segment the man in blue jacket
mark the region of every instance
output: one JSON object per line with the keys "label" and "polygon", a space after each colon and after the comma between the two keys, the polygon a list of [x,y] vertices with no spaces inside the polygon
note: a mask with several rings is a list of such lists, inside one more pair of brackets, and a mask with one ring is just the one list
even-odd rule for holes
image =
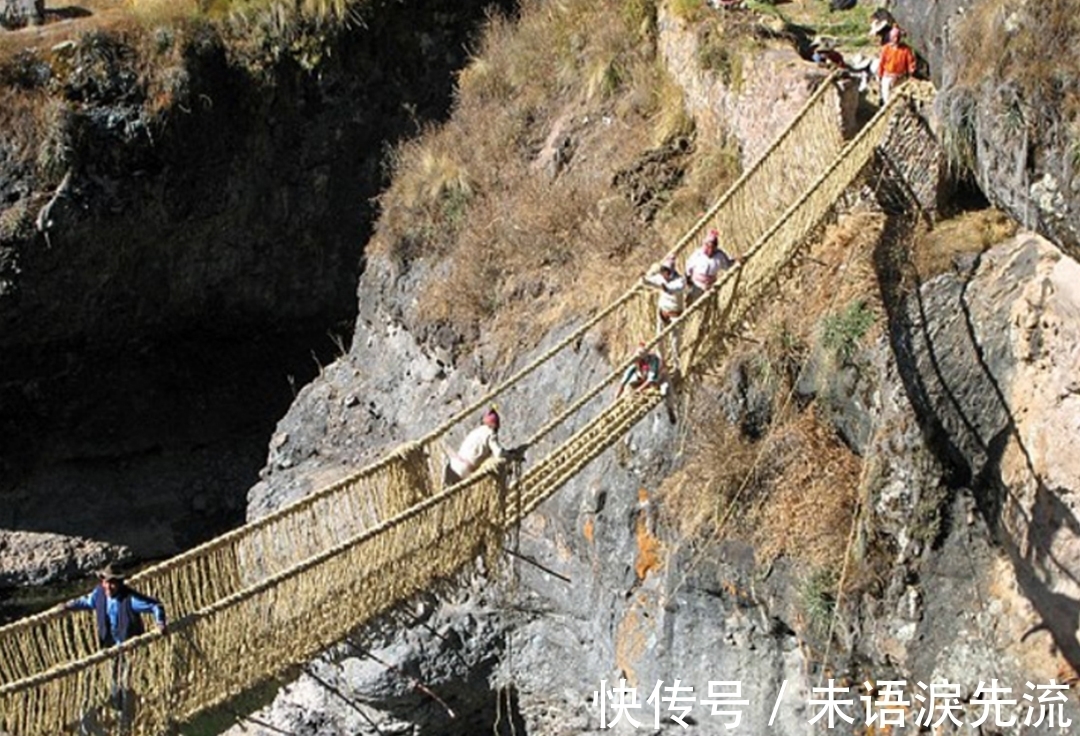
{"label": "man in blue jacket", "polygon": [[166,617],[164,607],[161,602],[127,587],[123,577],[111,564],[99,573],[100,584],[86,595],[60,604],[56,607],[61,610],[94,610],[99,643],[105,648],[122,643],[128,639],[144,633],[145,629],[141,615],[152,614],[158,630],[164,633],[166,626]]}

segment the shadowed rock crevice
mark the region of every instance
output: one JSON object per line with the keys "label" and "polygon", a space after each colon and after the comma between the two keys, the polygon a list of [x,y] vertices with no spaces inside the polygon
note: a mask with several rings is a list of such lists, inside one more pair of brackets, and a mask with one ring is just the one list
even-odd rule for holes
{"label": "shadowed rock crevice", "polygon": [[[172,554],[242,522],[246,490],[257,480],[275,424],[299,390],[348,348],[366,240],[376,213],[373,198],[385,184],[383,160],[388,145],[449,114],[454,73],[466,60],[468,44],[486,17],[487,2],[377,3],[364,22],[322,39],[328,46],[310,70],[288,53],[258,72],[246,66],[209,27],[157,38],[158,44],[178,44],[172,104],[153,110],[130,38],[98,31],[56,51],[51,90],[60,85],[64,167],[44,181],[44,170],[21,163],[10,140],[0,136],[0,212],[20,226],[0,230],[0,527],[24,531],[74,533],[127,547],[140,559]],[[48,237],[33,230],[34,213],[50,200],[52,205],[41,223]],[[85,59],[78,75],[61,65]]]}

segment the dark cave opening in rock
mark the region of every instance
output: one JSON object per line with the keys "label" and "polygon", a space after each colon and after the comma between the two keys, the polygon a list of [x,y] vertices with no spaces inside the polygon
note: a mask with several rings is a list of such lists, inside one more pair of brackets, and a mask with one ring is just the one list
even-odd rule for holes
{"label": "dark cave opening in rock", "polygon": [[[245,522],[247,492],[265,462],[267,439],[299,390],[348,347],[351,326],[347,320],[331,331],[315,324],[288,331],[252,331],[238,338],[191,333],[104,347],[72,346],[22,357],[12,376],[25,375],[27,380],[8,380],[0,393],[0,466],[2,470],[0,526],[6,533],[81,537],[130,550],[129,564],[165,557],[209,539]],[[0,576],[0,586],[34,584],[13,569]],[[57,580],[79,575],[74,569],[58,573]]]}

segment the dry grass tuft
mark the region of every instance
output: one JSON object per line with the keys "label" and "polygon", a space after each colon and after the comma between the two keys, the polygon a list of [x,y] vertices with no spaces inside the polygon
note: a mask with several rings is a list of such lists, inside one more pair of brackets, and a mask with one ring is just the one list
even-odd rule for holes
{"label": "dry grass tuft", "polygon": [[705,2],[698,0],[669,0],[669,7],[672,14],[687,23],[695,23],[701,20],[710,11]]}
{"label": "dry grass tuft", "polygon": [[964,212],[953,218],[939,222],[933,230],[923,232],[916,241],[913,253],[913,262],[920,277],[925,280],[954,269],[958,257],[968,254],[978,253],[1015,235],[1019,225],[1000,211],[991,208],[983,210]]}
{"label": "dry grass tuft", "polygon": [[760,560],[770,560],[783,555],[817,569],[840,569],[845,553],[856,504],[861,463],[853,453],[808,410],[769,434],[764,451],[776,468],[782,468],[765,497],[761,497],[746,523],[751,524],[756,553]]}
{"label": "dry grass tuft", "polygon": [[[647,87],[638,93],[646,97],[648,103],[640,112],[653,120],[652,128],[651,143],[654,147],[661,147],[678,138],[689,138],[695,131],[695,122],[686,110],[684,90],[672,78],[658,67],[654,67],[653,74],[642,74],[640,78]],[[638,94],[629,97],[632,101]]]}
{"label": "dry grass tuft", "polygon": [[42,139],[43,129],[42,124],[48,116],[48,95],[43,91],[28,91],[14,90],[8,87],[0,87],[0,136],[11,145],[13,154],[20,159],[29,160],[36,158],[38,148]]}
{"label": "dry grass tuft", "polygon": [[626,0],[623,6],[623,17],[628,29],[642,39],[649,40],[653,38],[657,28],[657,0]]}
{"label": "dry grass tuft", "polygon": [[131,4],[131,11],[134,17],[143,25],[147,27],[167,26],[199,17],[202,12],[201,3],[197,0],[134,0]]}
{"label": "dry grass tuft", "polygon": [[739,538],[754,545],[756,555],[763,564],[784,555],[808,569],[839,568],[846,546],[858,489],[860,461],[810,409],[777,421],[763,439],[752,443],[721,416],[695,418],[695,436],[700,438],[689,451],[687,465],[665,481],[662,490],[666,521],[677,530],[681,538]]}
{"label": "dry grass tuft", "polygon": [[763,494],[764,475],[758,465],[761,459],[760,448],[741,434],[737,427],[728,422],[718,407],[705,407],[692,418],[695,429],[685,454],[688,460],[682,467],[666,478],[660,490],[661,506],[665,523],[676,531],[679,539],[706,539],[714,537],[739,536],[740,525],[725,524],[723,520],[732,515],[731,504],[737,503],[744,507]]}
{"label": "dry grass tuft", "polygon": [[[1056,110],[1063,120],[1074,120],[1080,112],[1080,47],[1075,43],[1080,34],[1080,18],[1074,0],[986,0],[966,14],[958,29],[957,38],[963,62],[955,67],[960,70],[958,85],[973,89],[989,84],[1003,103],[999,114],[1020,116],[1022,125],[1037,126],[1045,122],[1044,110]],[[1027,101],[1013,108],[1020,96]]]}
{"label": "dry grass tuft", "polygon": [[[564,0],[555,3],[527,0],[515,21],[493,16],[479,50],[461,76],[452,121],[400,147],[392,157],[392,184],[380,200],[383,213],[370,248],[405,265],[425,261],[442,276],[421,296],[412,321],[450,326],[461,336],[479,335],[482,323],[486,340],[499,355],[531,346],[551,327],[586,313],[620,293],[663,249],[665,239],[682,232],[738,173],[734,147],[717,152],[694,150],[692,121],[685,112],[681,93],[656,61],[654,44],[641,37],[653,27],[654,3],[642,0],[631,7],[616,0]],[[503,308],[527,301],[529,310]]]}
{"label": "dry grass tuft", "polygon": [[461,214],[460,209],[473,194],[473,187],[466,168],[454,151],[433,149],[421,146],[412,145],[406,147],[405,152],[414,158],[409,163],[414,175],[407,179],[401,193],[404,206],[411,210],[438,207],[440,219],[452,221]]}

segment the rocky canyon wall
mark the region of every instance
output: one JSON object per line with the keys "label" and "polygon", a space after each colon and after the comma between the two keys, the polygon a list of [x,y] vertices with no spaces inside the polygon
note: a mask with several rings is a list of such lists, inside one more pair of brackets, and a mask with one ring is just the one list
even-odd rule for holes
{"label": "rocky canyon wall", "polygon": [[39,549],[55,542],[56,560],[43,574],[18,556],[5,557],[5,579],[15,582],[74,574],[94,563],[64,564],[65,535],[93,540],[94,555],[127,554],[143,559],[172,554],[243,520],[245,491],[257,478],[274,424],[302,386],[348,347],[356,310],[355,294],[388,144],[448,112],[453,71],[465,61],[466,45],[484,18],[486,3],[377,3],[356,23],[340,29],[301,27],[283,49],[259,48],[257,26],[242,40],[204,22],[164,28],[98,29],[95,15],[12,33],[6,42],[28,37],[27,47],[3,61],[9,120],[0,141],[0,525],[17,549],[21,539]]}

